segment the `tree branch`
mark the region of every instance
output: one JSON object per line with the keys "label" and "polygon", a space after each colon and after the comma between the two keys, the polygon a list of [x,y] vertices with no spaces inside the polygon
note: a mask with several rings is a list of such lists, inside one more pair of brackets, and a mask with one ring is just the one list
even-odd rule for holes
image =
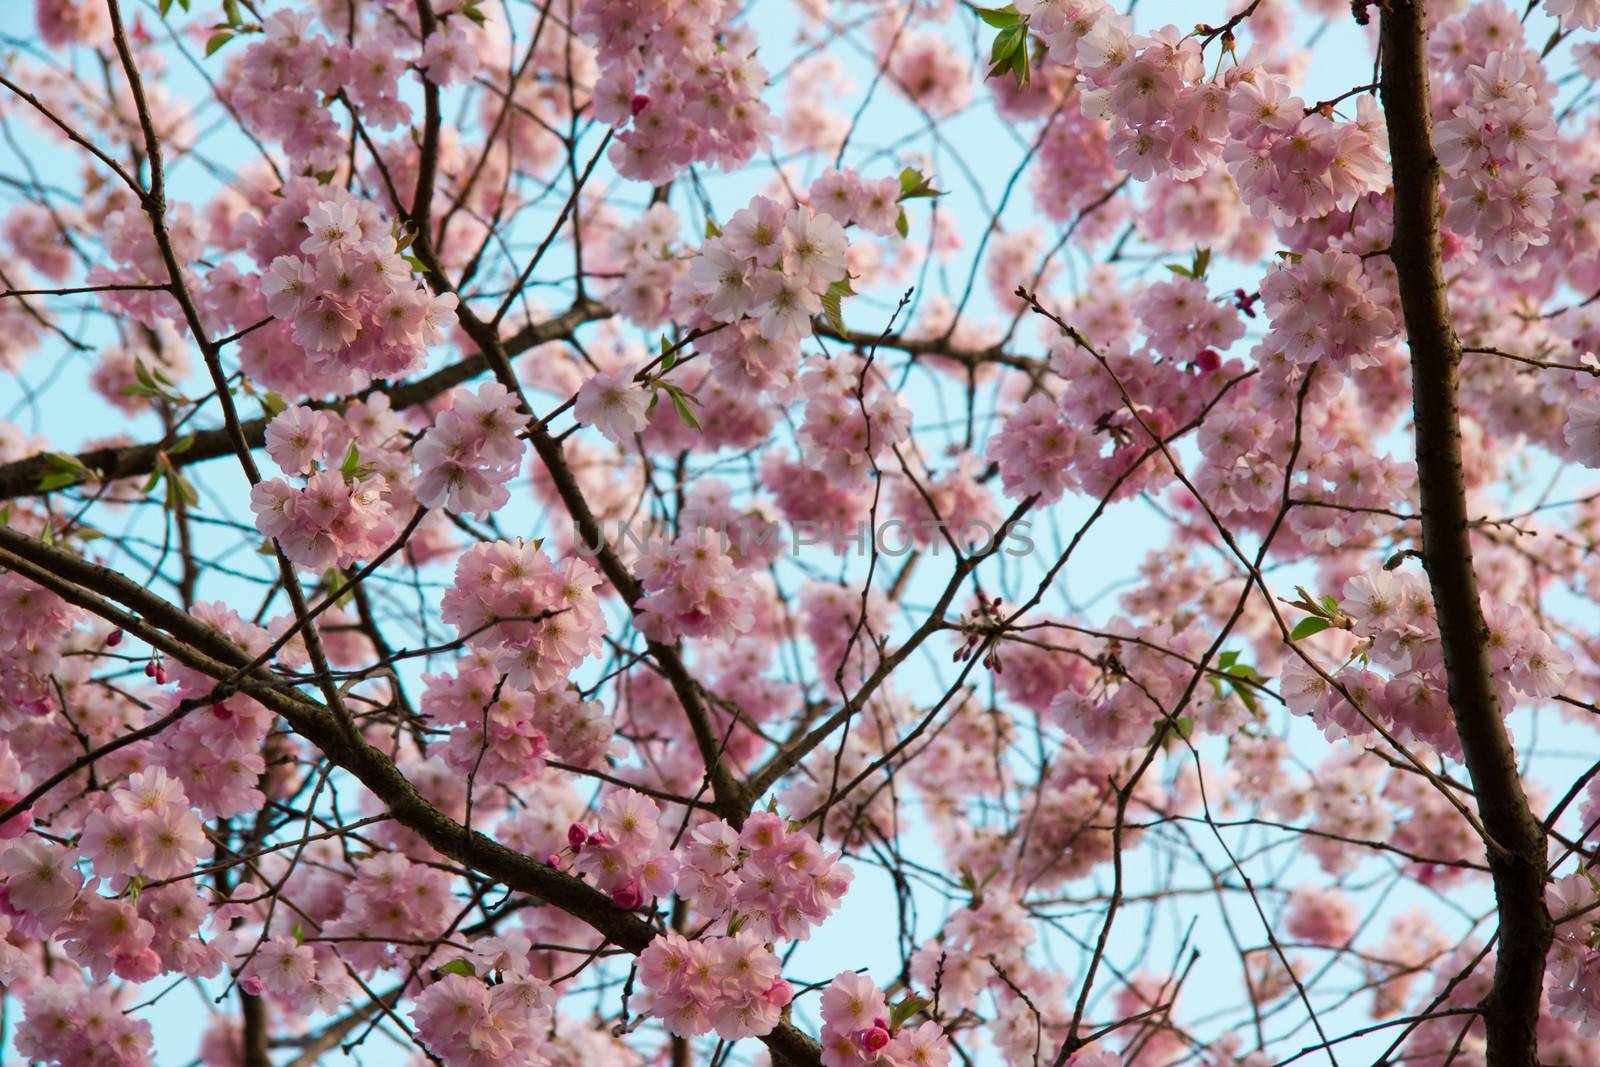
{"label": "tree branch", "polygon": [[[386,753],[346,731],[331,710],[261,667],[245,675],[255,686],[241,687],[371,791],[401,824],[416,832],[435,850],[517,892],[555,906],[584,921],[611,942],[636,954],[656,936],[656,929],[639,916],[616,907],[608,896],[588,883],[517,852],[451,819],[419,793]],[[115,571],[29,537],[10,527],[0,527],[0,564],[119,627],[172,658],[217,680],[228,679],[252,658],[221,633]],[[820,1064],[820,1047],[808,1036],[786,1023],[762,1038],[776,1062],[806,1066]]]}
{"label": "tree branch", "polygon": [[1437,172],[1429,109],[1425,0],[1392,0],[1381,9],[1382,97],[1391,142],[1394,194],[1394,233],[1391,247],[1411,355],[1417,466],[1421,494],[1423,554],[1436,608],[1452,710],[1478,804],[1497,902],[1500,936],[1493,986],[1483,1005],[1489,1067],[1537,1067],[1537,1029],[1546,955],[1552,939],[1552,924],[1544,901],[1545,839],[1524,793],[1487,657],[1487,633],[1474,572],[1464,487],[1457,379],[1461,350],[1451,323],[1439,250]]}

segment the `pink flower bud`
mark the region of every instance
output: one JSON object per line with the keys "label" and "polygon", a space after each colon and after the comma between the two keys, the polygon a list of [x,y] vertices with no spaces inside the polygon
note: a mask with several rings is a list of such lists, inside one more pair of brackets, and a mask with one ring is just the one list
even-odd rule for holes
{"label": "pink flower bud", "polygon": [[774,979],[773,983],[763,994],[764,998],[769,1004],[781,1008],[790,1003],[793,998],[793,993],[791,988],[785,980],[780,977]]}
{"label": "pink flower bud", "polygon": [[611,899],[615,906],[626,911],[634,911],[643,906],[644,899],[635,880],[630,879],[626,884],[611,890]]}
{"label": "pink flower bud", "polygon": [[254,997],[261,995],[263,988],[262,980],[257,975],[251,975],[240,979],[238,984],[241,991],[245,994]]}
{"label": "pink flower bud", "polygon": [[890,1034],[884,1026],[876,1025],[870,1028],[860,1031],[858,1035],[859,1044],[869,1053],[876,1053],[882,1050],[890,1041]]}
{"label": "pink flower bud", "polygon": [[588,831],[580,824],[574,823],[569,826],[567,833],[567,839],[571,848],[575,853],[581,851],[588,838]]}

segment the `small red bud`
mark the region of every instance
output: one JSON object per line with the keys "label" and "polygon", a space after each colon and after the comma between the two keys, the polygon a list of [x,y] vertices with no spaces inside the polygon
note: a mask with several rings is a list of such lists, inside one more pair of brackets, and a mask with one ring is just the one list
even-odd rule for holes
{"label": "small red bud", "polygon": [[644,94],[635,94],[630,101],[630,110],[632,115],[637,116],[650,105],[650,98]]}
{"label": "small red bud", "polygon": [[1195,367],[1204,373],[1210,373],[1216,371],[1220,366],[1221,362],[1219,354],[1211,349],[1205,349],[1198,354],[1194,361]]}
{"label": "small red bud", "polygon": [[627,883],[612,890],[610,895],[615,906],[626,911],[634,911],[643,906],[644,898],[635,881],[630,879]]}
{"label": "small red bud", "polygon": [[148,677],[154,678],[156,673],[156,666],[153,660],[147,662],[143,673]]}
{"label": "small red bud", "polygon": [[165,685],[168,681],[168,674],[164,667],[159,666],[155,668],[154,679],[158,685]]}
{"label": "small red bud", "polygon": [[107,648],[114,648],[120,645],[124,636],[122,629],[116,629],[109,634],[105,643]]}

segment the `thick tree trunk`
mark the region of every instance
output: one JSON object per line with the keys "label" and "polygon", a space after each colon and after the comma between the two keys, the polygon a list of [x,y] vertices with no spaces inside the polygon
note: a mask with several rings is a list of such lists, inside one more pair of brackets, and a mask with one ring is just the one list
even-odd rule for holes
{"label": "thick tree trunk", "polygon": [[1523,791],[1487,657],[1485,626],[1473,566],[1463,477],[1457,379],[1460,347],[1451,325],[1439,251],[1437,173],[1429,110],[1425,0],[1389,0],[1381,11],[1382,99],[1390,134],[1394,192],[1394,234],[1391,245],[1411,354],[1417,463],[1422,509],[1423,556],[1438,616],[1451,706],[1479,809],[1496,897],[1499,923],[1498,955],[1492,991],[1483,1005],[1490,1067],[1538,1067],[1536,1027],[1546,958],[1553,927],[1544,901],[1545,837]]}

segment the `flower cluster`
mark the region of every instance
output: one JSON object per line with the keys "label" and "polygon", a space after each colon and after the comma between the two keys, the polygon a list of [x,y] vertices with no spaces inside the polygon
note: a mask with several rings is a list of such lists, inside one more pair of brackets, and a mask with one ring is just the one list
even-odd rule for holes
{"label": "flower cluster", "polygon": [[107,880],[118,891],[135,875],[158,881],[173,878],[192,868],[205,843],[201,823],[179,783],[169,778],[162,768],[132,774],[126,783],[111,792],[108,801],[86,819],[78,848],[93,864],[96,875]]}
{"label": "flower cluster", "polygon": [[1006,494],[1017,499],[1036,495],[1046,505],[1059,500],[1065,491],[1078,489],[1072,470],[1079,446],[1079,435],[1069,423],[1057,402],[1046,393],[1038,393],[1027,399],[1007,416],[1001,430],[989,438],[988,458],[997,464]]}
{"label": "flower cluster", "polygon": [[606,625],[595,593],[601,577],[582,559],[570,558],[557,567],[537,545],[500,541],[473,545],[457,561],[454,583],[442,600],[442,618],[455,627],[469,646],[489,653],[511,687],[548,689],[563,684],[572,670],[588,655],[599,650]]}
{"label": "flower cluster", "polygon": [[767,81],[766,71],[755,61],[753,34],[731,23],[738,6],[718,0],[697,4],[657,0],[584,0],[578,6],[573,25],[580,36],[598,49],[602,75],[594,91],[594,117],[622,130],[609,154],[612,162],[623,177],[662,185],[694,162],[708,161],[726,170],[741,166],[766,144],[774,123],[760,94]]}
{"label": "flower cluster", "polygon": [[1303,365],[1325,360],[1338,371],[1365,365],[1375,347],[1397,334],[1396,319],[1367,275],[1358,256],[1342,250],[1307,251],[1295,260],[1270,273],[1261,284],[1261,295],[1273,328],[1263,343],[1265,350],[1281,352],[1291,363]]}
{"label": "flower cluster", "polygon": [[635,380],[635,370],[630,364],[612,370],[599,372],[584,382],[576,394],[573,406],[573,416],[580,425],[591,426],[613,443],[625,446],[646,427],[650,401],[646,389]]}
{"label": "flower cluster", "polygon": [[1473,235],[1502,265],[1517,264],[1530,246],[1544,245],[1551,239],[1548,230],[1558,190],[1548,171],[1557,131],[1542,65],[1525,49],[1510,48],[1493,52],[1462,72],[1466,92],[1449,117],[1437,124],[1434,141],[1445,176],[1443,192],[1449,202],[1443,222],[1458,233]]}
{"label": "flower cluster", "polygon": [[1596,904],[1600,904],[1600,885],[1592,868],[1585,868],[1548,885],[1545,892],[1549,912],[1556,923],[1555,936],[1546,963],[1546,988],[1552,1014],[1578,1025],[1584,1033],[1593,1034],[1600,1030],[1600,932],[1597,928]]}
{"label": "flower cluster", "polygon": [[792,1000],[792,991],[781,976],[781,964],[770,948],[753,932],[742,930],[733,935],[690,940],[677,933],[659,934],[639,956],[638,973],[643,990],[641,1009],[658,1015],[669,1032],[681,1037],[695,1037],[714,1030],[727,1041],[770,1033],[779,1021],[781,1010]]}
{"label": "flower cluster", "polygon": [[1205,350],[1224,351],[1244,334],[1244,324],[1235,306],[1229,301],[1212,301],[1203,281],[1193,278],[1181,278],[1150,285],[1134,303],[1133,310],[1146,330],[1149,346],[1167,359],[1182,363],[1195,362]]}
{"label": "flower cluster", "polygon": [[823,993],[821,1004],[823,1024],[820,1040],[824,1067],[868,1067],[875,1064],[891,1067],[944,1067],[950,1061],[950,1053],[938,1022],[927,1021],[914,1028],[891,1022],[890,1013],[884,994],[866,975],[847,971],[836,976]]}
{"label": "flower cluster", "polygon": [[[655,802],[633,790],[612,791],[601,806],[598,830],[591,830],[575,822],[568,830],[568,846],[575,868],[593,877],[597,886],[610,895],[617,907],[632,911],[642,907],[655,898],[672,894],[679,865],[661,831],[661,813]],[[557,855],[548,858],[554,866],[561,859]]]}
{"label": "flower cluster", "polygon": [[[1390,672],[1387,678],[1361,666],[1347,666],[1332,676],[1339,688],[1302,661],[1289,661],[1282,674],[1282,692],[1292,712],[1311,716],[1330,738],[1371,734],[1373,720],[1404,738],[1416,738],[1451,756],[1460,751],[1446,691],[1443,659],[1433,601],[1425,579],[1411,573],[1382,571],[1350,578],[1338,603],[1350,634],[1336,629],[1322,631],[1342,647],[1354,643],[1365,660]],[[1516,692],[1540,701],[1559,693],[1573,663],[1523,608],[1486,598],[1483,609],[1488,629],[1488,661],[1504,707],[1516,706]]]}
{"label": "flower cluster", "polygon": [[843,488],[859,488],[868,485],[882,455],[908,439],[912,415],[894,388],[871,370],[869,362],[858,358],[810,359],[799,381],[806,396],[805,415],[796,435],[805,461]]}
{"label": "flower cluster", "polygon": [[399,530],[393,516],[389,481],[363,464],[363,457],[343,421],[328,413],[297,406],[277,413],[267,429],[269,455],[289,474],[306,477],[301,488],[280,477],[262,481],[252,488],[250,500],[257,530],[278,542],[287,557],[300,567],[320,572],[377,556],[393,542]]}
{"label": "flower cluster", "polygon": [[117,1067],[146,1067],[153,1062],[153,1032],[149,1022],[126,1012],[115,993],[103,985],[89,988],[70,981],[46,978],[22,998],[23,1018],[16,1031],[16,1050],[32,1062],[59,1064],[105,1064]]}
{"label": "flower cluster", "polygon": [[452,393],[450,406],[416,444],[414,457],[419,469],[413,491],[419,504],[474,514],[481,520],[505,505],[510,496],[505,486],[519,471],[523,449],[519,433],[527,424],[529,416],[518,410],[518,399],[497,382],[482,384],[474,395],[461,388]]}
{"label": "flower cluster", "polygon": [[707,637],[726,641],[752,628],[754,596],[749,576],[740,570],[721,542],[718,532],[702,528],[684,532],[672,541],[657,537],[647,545],[636,565],[645,594],[636,605],[639,628],[653,640],[669,643],[681,637]]}
{"label": "flower cluster", "polygon": [[455,294],[432,295],[415,281],[390,227],[385,224],[373,201],[359,199],[335,187],[326,187],[322,198],[313,200],[302,224],[307,234],[298,246],[299,254],[276,255],[259,278],[267,309],[276,319],[293,324],[293,339],[318,370],[356,370],[375,378],[397,378],[420,367],[428,347],[439,342],[455,323]]}
{"label": "flower cluster", "polygon": [[772,343],[794,343],[809,333],[811,317],[822,312],[822,298],[834,284],[847,278],[847,243],[842,226],[832,215],[800,207],[785,210],[780,203],[759,195],[730,218],[719,236],[709,238],[691,264],[687,282],[697,299],[699,313],[710,322],[735,322],[747,315],[756,320],[762,337]]}
{"label": "flower cluster", "polygon": [[[246,48],[230,79],[229,100],[247,125],[261,135],[280,141],[290,158],[317,173],[339,167],[346,144],[329,102],[340,93],[359,111],[363,122],[380,129],[393,129],[411,123],[411,107],[401,98],[399,81],[417,46],[398,20],[376,19],[349,43],[310,33],[313,15],[306,11],[280,10],[263,19],[264,35]],[[442,45],[435,45],[424,61],[439,61]]]}
{"label": "flower cluster", "polygon": [[536,1067],[549,1062],[544,1053],[553,1017],[553,997],[549,984],[529,972],[529,941],[520,935],[479,940],[470,958],[451,961],[445,966],[465,967],[470,974],[448,973],[417,995],[411,1014],[421,1041],[449,1067]]}
{"label": "flower cluster", "polygon": [[1363,194],[1383,191],[1389,181],[1387,132],[1375,100],[1365,95],[1357,103],[1357,119],[1341,123],[1315,108],[1308,110],[1301,99],[1290,94],[1284,78],[1258,68],[1239,74],[1228,100],[1228,143],[1223,155],[1241,196],[1254,213],[1282,225],[1347,209]]}
{"label": "flower cluster", "polygon": [[441,755],[445,762],[460,774],[474,774],[483,782],[523,783],[538,777],[545,752],[553,752],[561,761],[576,766],[592,766],[608,752],[614,727],[598,702],[582,700],[574,690],[564,685],[532,691],[501,685],[491,654],[478,652],[458,660],[452,673],[425,674],[421,709],[433,722],[452,727]]}
{"label": "flower cluster", "polygon": [[773,812],[757,812],[738,831],[722,820],[707,822],[691,832],[679,850],[681,865],[677,892],[692,903],[702,918],[715,921],[726,919],[757,934],[763,942],[803,940],[838,907],[851,882],[852,872],[837,853],[826,853],[813,835],[790,827],[787,821]]}

